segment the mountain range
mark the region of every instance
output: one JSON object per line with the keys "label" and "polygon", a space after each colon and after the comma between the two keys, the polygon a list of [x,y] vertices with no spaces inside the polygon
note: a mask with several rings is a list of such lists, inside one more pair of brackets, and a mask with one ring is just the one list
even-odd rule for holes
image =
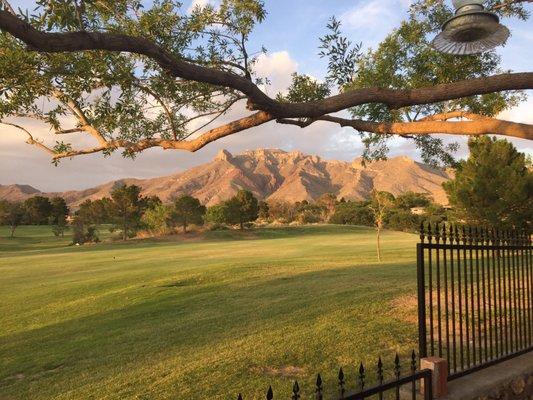
{"label": "mountain range", "polygon": [[388,191],[395,195],[410,191],[425,193],[441,204],[447,204],[447,198],[441,184],[451,178],[454,172],[434,168],[403,156],[393,158],[386,160],[363,164],[361,159],[356,159],[352,162],[325,160],[315,155],[306,155],[298,151],[287,152],[275,149],[260,149],[233,155],[226,150],[221,150],[212,161],[185,171],[162,177],[147,179],[128,178],[110,182],[89,189],[60,192],[43,192],[29,185],[0,185],[0,198],[12,201],[21,201],[36,195],[50,196],[61,195],[73,209],[87,199],[93,200],[108,196],[117,184],[136,184],[142,188],[142,194],[147,196],[156,195],[165,203],[180,195],[187,194],[199,198],[202,203],[209,206],[230,198],[240,189],[250,190],[260,199],[266,200],[295,202],[305,200],[313,200],[325,193],[333,193],[339,198],[362,200],[369,197],[373,189]]}

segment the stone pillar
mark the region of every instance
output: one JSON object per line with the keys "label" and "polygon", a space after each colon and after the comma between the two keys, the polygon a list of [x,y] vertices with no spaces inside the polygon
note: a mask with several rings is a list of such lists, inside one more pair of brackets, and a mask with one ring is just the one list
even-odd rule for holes
{"label": "stone pillar", "polygon": [[[447,361],[444,359],[436,357],[429,357],[420,359],[420,370],[429,369],[432,371],[432,386],[433,398],[440,398],[444,396],[448,393],[447,384],[448,372],[448,368]],[[423,388],[423,380],[422,382],[422,390]]]}

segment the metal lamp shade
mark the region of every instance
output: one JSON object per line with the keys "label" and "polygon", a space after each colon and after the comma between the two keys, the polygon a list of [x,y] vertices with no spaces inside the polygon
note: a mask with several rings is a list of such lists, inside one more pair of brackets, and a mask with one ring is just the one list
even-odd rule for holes
{"label": "metal lamp shade", "polygon": [[498,16],[490,12],[484,11],[480,1],[473,0],[463,1],[455,1],[454,3],[461,3],[456,15],[445,22],[443,26],[442,31],[432,42],[432,46],[437,50],[444,53],[459,55],[478,54],[489,50],[505,43],[510,33],[506,27],[500,24]]}

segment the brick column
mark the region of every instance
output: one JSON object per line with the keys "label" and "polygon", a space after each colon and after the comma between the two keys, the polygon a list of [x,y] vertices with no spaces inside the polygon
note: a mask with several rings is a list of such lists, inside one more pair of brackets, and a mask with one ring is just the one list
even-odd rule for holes
{"label": "brick column", "polygon": [[447,361],[444,359],[436,357],[428,357],[420,359],[420,370],[427,369],[432,370],[432,390],[434,398],[440,398],[444,396],[448,393],[447,384],[448,372],[448,368]]}

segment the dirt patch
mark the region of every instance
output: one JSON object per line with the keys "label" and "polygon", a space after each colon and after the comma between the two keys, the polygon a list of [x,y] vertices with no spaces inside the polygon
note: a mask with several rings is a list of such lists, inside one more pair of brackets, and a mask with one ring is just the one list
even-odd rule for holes
{"label": "dirt patch", "polygon": [[302,377],[306,375],[306,370],[300,367],[289,365],[285,366],[282,366],[278,368],[274,367],[264,366],[254,366],[249,369],[254,373],[270,376],[276,377],[295,378]]}
{"label": "dirt patch", "polygon": [[401,316],[401,319],[409,323],[418,324],[418,301],[417,296],[413,295],[406,295],[395,298],[391,301],[390,305],[392,314],[397,316]]}

